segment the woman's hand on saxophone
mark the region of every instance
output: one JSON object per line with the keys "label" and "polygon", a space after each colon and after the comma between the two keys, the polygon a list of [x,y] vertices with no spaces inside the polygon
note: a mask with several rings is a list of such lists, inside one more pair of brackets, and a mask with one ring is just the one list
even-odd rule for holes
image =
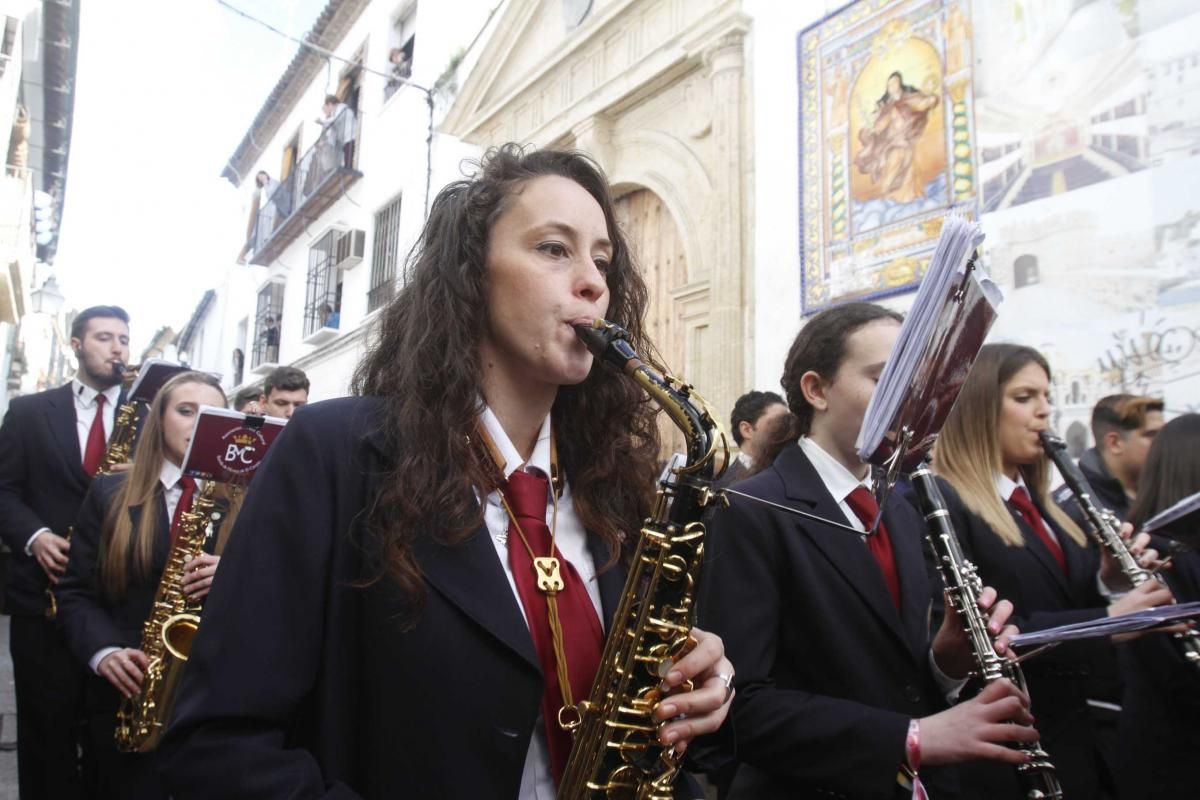
{"label": "woman's hand on saxophone", "polygon": [[139,692],[149,662],[145,653],[138,649],[122,648],[107,655],[97,666],[97,672],[108,681],[126,698],[130,698]]}
{"label": "woman's hand on saxophone", "polygon": [[185,575],[182,581],[182,589],[189,599],[196,600],[203,598],[209,593],[220,558],[212,554],[204,553],[189,562],[185,568]]}
{"label": "woman's hand on saxophone", "polygon": [[666,696],[654,711],[655,718],[662,721],[674,720],[659,730],[659,740],[664,744],[675,745],[676,754],[682,754],[690,741],[698,736],[714,732],[722,725],[729,711],[733,691],[727,686],[734,673],[732,664],[725,656],[723,642],[716,634],[693,628],[691,633],[698,644],[673,666],[663,682],[672,691],[691,679],[693,687],[692,691]]}

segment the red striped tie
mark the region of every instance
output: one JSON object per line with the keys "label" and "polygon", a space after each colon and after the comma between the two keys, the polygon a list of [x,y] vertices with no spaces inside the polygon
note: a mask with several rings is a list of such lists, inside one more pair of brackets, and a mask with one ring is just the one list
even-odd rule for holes
{"label": "red striped tie", "polygon": [[191,476],[184,476],[179,479],[179,484],[182,488],[182,492],[173,514],[170,532],[170,540],[172,544],[177,540],[179,525],[183,514],[189,512],[192,508],[194,495],[196,490],[196,482]]}
{"label": "red striped tie", "polygon": [[96,413],[89,430],[83,462],[83,468],[90,476],[95,476],[102,461],[106,448],[106,438],[104,422],[104,408],[106,397],[102,394],[97,394],[95,399],[96,405]]}
{"label": "red striped tie", "polygon": [[1013,506],[1050,552],[1065,575],[1067,572],[1067,564],[1064,552],[1060,544],[1048,529],[1046,523],[1024,487],[1018,486],[1013,491],[1008,502]]}
{"label": "red striped tie", "polygon": [[[510,563],[544,677],[542,709],[553,776],[557,786],[561,780],[571,748],[571,737],[558,723],[558,713],[565,699],[560,688],[546,596],[537,586],[536,569],[518,532],[514,529],[509,531],[507,542]],[[600,621],[582,580],[572,566],[555,547],[552,555],[558,559],[564,588],[555,594],[573,702],[577,703],[588,698],[602,655],[604,636]],[[509,478],[502,491],[535,557],[550,556],[552,542],[551,533],[545,521],[549,483],[548,479],[518,469]]]}
{"label": "red striped tie", "polygon": [[[886,526],[881,521],[875,533],[867,536],[867,544],[870,551],[877,561],[896,608],[900,609],[900,585],[891,542]],[[865,487],[859,486],[846,497],[846,501],[869,532],[879,511],[878,503],[872,493]]]}

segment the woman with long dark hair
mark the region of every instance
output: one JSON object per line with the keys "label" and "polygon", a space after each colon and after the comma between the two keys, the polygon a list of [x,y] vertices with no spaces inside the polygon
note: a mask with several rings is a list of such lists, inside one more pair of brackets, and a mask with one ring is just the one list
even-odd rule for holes
{"label": "woman with long dark hair", "polygon": [[[977,567],[980,577],[1013,602],[1016,625],[1028,631],[1128,612],[1171,601],[1170,592],[1150,582],[1121,596],[1130,587],[1113,559],[1099,555],[1080,529],[1049,497],[1051,466],[1037,435],[1049,426],[1051,370],[1043,356],[1032,348],[1009,344],[989,344],[982,349],[937,440],[934,462],[964,553]],[[1098,798],[1113,793],[1112,765],[1104,761],[1089,720],[1085,681],[1110,644],[1102,639],[1061,645],[1026,662],[1025,672],[1042,744],[1056,766],[1067,797]],[[979,796],[1013,797],[1017,787],[1011,775],[971,768]],[[1155,551],[1142,552],[1148,537],[1141,537],[1130,545],[1135,553],[1151,559]]]}
{"label": "woman with long dark hair", "polygon": [[[159,586],[175,525],[201,487],[180,472],[200,404],[225,407],[226,399],[217,380],[205,373],[187,372],[172,377],[156,394],[139,437],[130,470],[95,478],[79,512],[66,574],[56,590],[61,623],[71,652],[95,674],[86,690],[88,726],[97,765],[92,797],[118,800],[165,800],[169,794],[154,771],[155,755],[119,754],[114,741],[115,715],[122,699],[138,693],[149,661],[141,649],[143,628]],[[190,562],[183,586],[190,599],[199,600],[207,595],[238,506],[220,489],[208,552]]]}
{"label": "woman with long dark hair", "polygon": [[[653,408],[625,377],[594,363],[572,326],[602,316],[626,328],[638,352],[653,353],[642,328],[647,295],[615,218],[607,182],[594,162],[579,153],[522,150],[511,145],[488,152],[474,177],[448,185],[436,198],[398,294],[381,316],[377,340],[356,373],[355,396],[301,408],[276,442],[258,476],[210,603],[214,624],[203,626],[190,657],[175,725],[164,744],[175,798],[299,797],[548,798],[553,796],[571,743],[556,721],[566,697],[585,698],[623,582],[621,561],[650,508],[658,444]],[[729,665],[718,637],[697,631],[698,646],[663,677],[671,689],[691,680],[695,689],[671,695],[654,711],[659,722],[686,714],[659,729],[659,741],[677,747],[720,726],[727,710]],[[531,582],[530,559],[552,555],[564,563],[556,623]]]}
{"label": "woman with long dark hair", "polygon": [[[1195,760],[1200,751],[1200,675],[1195,664],[1187,663],[1168,634],[1147,635],[1119,647],[1125,688],[1119,725],[1122,746],[1118,752],[1120,797],[1124,800],[1165,800],[1196,795]],[[1172,419],[1157,433],[1140,475],[1136,499],[1129,515],[1135,529],[1163,510],[1200,491],[1200,414],[1192,413]],[[1200,552],[1181,548],[1174,556],[1172,568],[1162,573],[1179,602],[1200,601]]]}
{"label": "woman with long dark hair", "polygon": [[[925,569],[923,522],[912,507],[894,494],[884,505],[878,531],[866,534],[879,512],[871,467],[859,459],[854,445],[868,403],[900,329],[900,315],[874,304],[850,303],[818,313],[803,325],[788,354],[781,381],[790,411],[755,462],[756,475],[738,483],[729,508],[713,513],[701,611],[701,622],[722,636],[738,669],[732,713],[739,761],[727,797],[745,799],[840,797],[868,799],[916,796],[909,778],[917,771],[934,797],[955,797],[956,764],[978,758],[1020,764],[1025,756],[1004,744],[1036,739],[1024,697],[1013,684],[1002,680],[974,699],[950,707],[972,665],[961,624],[952,613],[932,638],[927,621],[936,594]],[[981,597],[1001,652],[1005,652],[1011,605],[986,588]],[[842,525],[838,529],[785,511],[792,508]]]}

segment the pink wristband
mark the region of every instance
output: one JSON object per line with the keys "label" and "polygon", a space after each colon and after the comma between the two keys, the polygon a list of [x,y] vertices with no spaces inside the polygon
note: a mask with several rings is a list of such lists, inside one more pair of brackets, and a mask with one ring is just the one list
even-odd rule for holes
{"label": "pink wristband", "polygon": [[913,789],[912,800],[928,800],[928,796],[919,777],[920,763],[920,728],[918,719],[912,719],[907,732],[905,748],[907,765],[911,774]]}

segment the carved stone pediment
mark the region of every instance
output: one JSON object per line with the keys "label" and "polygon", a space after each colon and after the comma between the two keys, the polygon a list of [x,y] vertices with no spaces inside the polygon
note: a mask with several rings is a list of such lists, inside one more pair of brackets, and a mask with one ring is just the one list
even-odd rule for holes
{"label": "carved stone pediment", "polygon": [[738,0],[615,0],[595,4],[590,15],[575,30],[566,30],[559,0],[511,0],[480,57],[440,129],[480,145],[508,140],[548,143],[589,117],[635,102],[646,84],[662,85],[704,65],[704,54],[720,36],[746,28]]}

